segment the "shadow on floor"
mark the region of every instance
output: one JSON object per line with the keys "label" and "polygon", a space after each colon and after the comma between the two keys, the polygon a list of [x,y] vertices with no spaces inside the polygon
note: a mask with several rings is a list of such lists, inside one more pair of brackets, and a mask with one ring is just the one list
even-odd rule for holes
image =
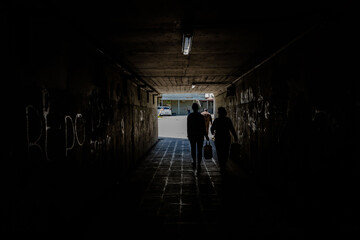
{"label": "shadow on floor", "polygon": [[191,168],[191,160],[188,141],[186,139],[162,138],[141,163],[131,176],[127,180],[116,186],[91,218],[87,219],[89,221],[84,232],[80,232],[79,236],[85,237],[126,236],[133,238],[140,237],[146,237],[160,239],[185,239],[194,238],[221,239],[245,239],[282,239],[286,236],[295,239],[302,239],[302,230],[298,225],[289,226],[285,215],[283,201],[278,197],[274,198],[274,188],[270,195],[258,185],[253,177],[241,174],[220,175],[215,153],[213,159],[203,161],[200,172]]}

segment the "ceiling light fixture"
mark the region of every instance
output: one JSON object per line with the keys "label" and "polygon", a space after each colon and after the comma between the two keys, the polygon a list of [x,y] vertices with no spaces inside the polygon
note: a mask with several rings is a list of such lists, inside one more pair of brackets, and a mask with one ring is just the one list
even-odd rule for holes
{"label": "ceiling light fixture", "polygon": [[183,34],[182,43],[182,52],[184,55],[188,55],[189,54],[191,50],[192,40],[192,34],[190,33],[185,33]]}

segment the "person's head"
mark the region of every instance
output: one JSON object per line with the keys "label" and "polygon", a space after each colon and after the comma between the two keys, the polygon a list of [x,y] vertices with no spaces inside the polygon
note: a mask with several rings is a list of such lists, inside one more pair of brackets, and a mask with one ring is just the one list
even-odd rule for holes
{"label": "person's head", "polygon": [[209,110],[206,108],[204,108],[204,111],[207,112]]}
{"label": "person's head", "polygon": [[193,111],[196,112],[198,111],[199,107],[200,106],[196,103],[193,103],[192,106]]}
{"label": "person's head", "polygon": [[219,106],[218,111],[219,116],[226,116],[227,114],[227,112],[225,108],[224,107],[220,107]]}

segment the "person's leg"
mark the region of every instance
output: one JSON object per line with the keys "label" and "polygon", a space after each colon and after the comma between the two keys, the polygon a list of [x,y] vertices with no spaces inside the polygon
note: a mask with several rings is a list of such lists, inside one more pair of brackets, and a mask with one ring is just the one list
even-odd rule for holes
{"label": "person's leg", "polygon": [[193,160],[192,167],[195,168],[196,166],[196,142],[197,144],[196,139],[189,139],[190,143],[191,152],[191,156]]}
{"label": "person's leg", "polygon": [[209,127],[209,123],[208,120],[205,124],[206,128],[206,133],[208,136]]}
{"label": "person's leg", "polygon": [[229,146],[228,144],[224,146],[224,156],[223,154],[224,158],[224,164],[226,167],[226,165],[228,161],[230,148],[230,144]]}
{"label": "person's leg", "polygon": [[216,150],[217,158],[219,165],[220,171],[224,170],[223,169],[223,150],[221,146],[222,145],[216,144]]}
{"label": "person's leg", "polygon": [[215,143],[217,156],[220,170],[221,173],[225,173],[226,165],[226,157],[228,156],[226,152],[226,145],[221,142]]}
{"label": "person's leg", "polygon": [[197,165],[200,170],[200,165],[202,160],[202,156],[203,144],[203,137],[202,137],[198,139],[197,140]]}

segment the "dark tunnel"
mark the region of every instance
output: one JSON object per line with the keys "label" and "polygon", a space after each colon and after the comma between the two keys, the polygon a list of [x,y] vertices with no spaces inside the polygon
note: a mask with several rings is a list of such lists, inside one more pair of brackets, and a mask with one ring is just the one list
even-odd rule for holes
{"label": "dark tunnel", "polygon": [[[258,3],[231,1],[157,1],[77,2],[36,0],[32,1],[3,1],[0,6],[2,59],[1,70],[2,126],[1,175],[1,236],[117,238],[196,239],[325,239],[332,237],[339,239],[359,239],[359,168],[360,83],[357,77],[358,13],[350,2],[335,3],[296,1],[289,3]],[[220,171],[214,140],[210,140],[214,150],[213,159],[202,159],[201,170],[192,169],[189,139],[159,136],[160,121],[174,119],[186,119],[188,113],[181,112],[179,99],[172,107],[178,114],[160,119],[157,110],[164,94],[201,94],[214,93],[212,109],[214,119],[218,118],[217,107],[224,107],[234,126],[240,147],[240,158],[230,158],[227,167],[230,174],[225,175]],[[178,121],[172,129],[181,129]]]}

